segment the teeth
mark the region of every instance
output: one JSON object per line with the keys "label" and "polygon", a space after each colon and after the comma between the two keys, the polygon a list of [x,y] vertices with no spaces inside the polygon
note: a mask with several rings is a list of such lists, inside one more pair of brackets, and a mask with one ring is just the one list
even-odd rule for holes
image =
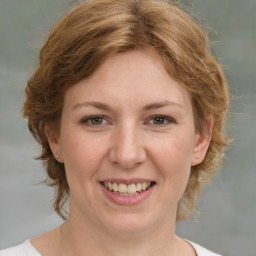
{"label": "teeth", "polygon": [[108,188],[109,190],[113,190],[113,184],[109,182],[108,183]]}
{"label": "teeth", "polygon": [[123,196],[131,196],[139,194],[137,192],[145,191],[146,189],[150,187],[151,183],[150,182],[146,182],[134,184],[135,183],[127,185],[122,183],[116,184],[118,183],[104,182],[104,186],[110,190],[115,192]]}
{"label": "teeth", "polygon": [[113,183],[113,191],[117,192],[118,190],[119,192],[119,187],[117,183]]}
{"label": "teeth", "polygon": [[136,190],[140,192],[142,187],[141,183],[137,183],[136,186]]}
{"label": "teeth", "polygon": [[139,193],[136,192],[132,194],[126,193],[113,192],[116,194],[124,196],[135,196],[139,194]]}
{"label": "teeth", "polygon": [[[125,184],[119,184],[119,192],[122,193],[126,193],[127,191],[127,185]],[[108,188],[109,188],[109,187],[108,186]]]}
{"label": "teeth", "polygon": [[127,187],[127,193],[130,193],[131,194],[136,192],[136,185],[134,184],[129,184]]}

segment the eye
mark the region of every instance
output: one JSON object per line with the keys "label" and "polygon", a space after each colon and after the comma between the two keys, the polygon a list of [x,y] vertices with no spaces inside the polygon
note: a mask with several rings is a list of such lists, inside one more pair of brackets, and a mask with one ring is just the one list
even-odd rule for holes
{"label": "eye", "polygon": [[81,121],[84,124],[86,124],[90,126],[101,126],[107,124],[107,122],[105,118],[103,117],[105,116],[100,116],[96,115],[98,116],[92,116],[85,118]]}
{"label": "eye", "polygon": [[152,125],[159,126],[163,126],[168,124],[176,122],[171,118],[166,116],[156,115],[158,116],[155,116],[151,117],[151,118],[148,123]]}

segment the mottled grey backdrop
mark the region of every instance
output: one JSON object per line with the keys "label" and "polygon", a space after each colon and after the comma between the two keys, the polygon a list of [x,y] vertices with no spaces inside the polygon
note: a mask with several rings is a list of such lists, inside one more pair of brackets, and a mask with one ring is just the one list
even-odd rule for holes
{"label": "mottled grey backdrop", "polygon": [[[217,57],[222,64],[231,87],[231,92],[234,97],[232,104],[232,116],[228,125],[229,133],[234,138],[234,142],[226,157],[222,171],[218,173],[213,183],[204,189],[200,201],[199,199],[201,215],[197,221],[191,221],[178,224],[177,232],[180,236],[190,239],[227,256],[256,256],[256,250],[256,185],[256,137],[255,133],[256,121],[256,21],[256,0],[188,0],[183,1],[200,19],[210,34],[213,49]],[[39,152],[39,148],[31,137],[26,127],[26,121],[21,118],[21,108],[24,97],[24,90],[26,83],[36,66],[39,50],[53,25],[75,1],[67,0],[0,0],[0,7],[0,249],[14,245],[59,225],[61,221],[54,213],[51,207],[52,190],[43,185],[39,184],[45,177],[45,173],[39,162],[32,159]]]}

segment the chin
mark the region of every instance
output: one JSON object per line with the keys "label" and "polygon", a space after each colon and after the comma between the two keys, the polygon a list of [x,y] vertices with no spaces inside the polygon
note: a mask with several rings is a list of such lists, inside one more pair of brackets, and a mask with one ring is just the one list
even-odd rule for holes
{"label": "chin", "polygon": [[156,226],[156,219],[150,214],[144,214],[143,216],[140,214],[129,214],[125,213],[127,214],[120,214],[117,216],[111,218],[107,221],[107,225],[105,225],[105,227],[109,233],[121,237],[132,237],[139,236],[146,233],[151,230]]}

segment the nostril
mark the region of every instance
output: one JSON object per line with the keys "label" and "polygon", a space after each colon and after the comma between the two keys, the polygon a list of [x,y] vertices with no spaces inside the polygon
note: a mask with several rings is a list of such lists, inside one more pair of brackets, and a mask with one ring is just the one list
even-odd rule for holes
{"label": "nostril", "polygon": [[140,162],[128,161],[130,162],[126,161],[116,161],[112,164],[120,166],[124,169],[131,169],[135,168],[141,164]]}
{"label": "nostril", "polygon": [[128,135],[127,134],[123,136],[126,137],[122,139],[114,144],[109,153],[109,156],[111,161],[114,165],[118,165],[122,167],[124,169],[131,169],[136,167],[142,163],[147,159],[147,156],[145,150],[140,144],[138,141],[130,140],[128,141],[127,137]]}

